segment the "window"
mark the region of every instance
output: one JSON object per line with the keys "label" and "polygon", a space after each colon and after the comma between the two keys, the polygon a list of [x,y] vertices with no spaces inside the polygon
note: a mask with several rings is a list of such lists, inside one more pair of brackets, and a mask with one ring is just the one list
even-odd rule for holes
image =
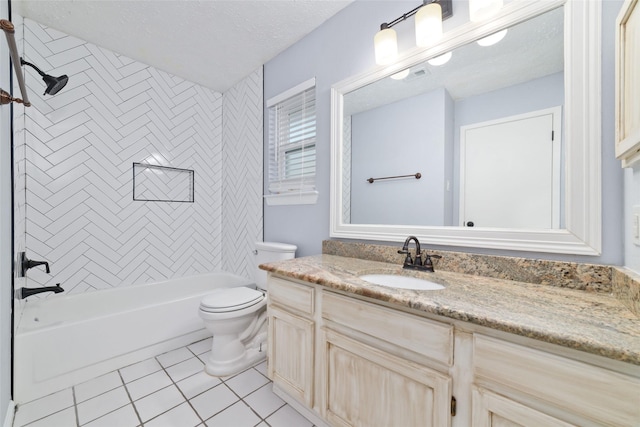
{"label": "window", "polygon": [[311,79],[267,101],[269,128],[269,182],[268,189],[270,194],[265,196],[268,204],[302,204],[315,203],[317,196],[315,188],[316,151],[315,79]]}

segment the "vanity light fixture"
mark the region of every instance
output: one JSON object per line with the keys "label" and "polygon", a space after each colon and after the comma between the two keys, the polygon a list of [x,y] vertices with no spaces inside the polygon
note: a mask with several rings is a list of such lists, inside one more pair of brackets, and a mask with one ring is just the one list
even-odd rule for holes
{"label": "vanity light fixture", "polygon": [[469,11],[470,21],[475,22],[479,22],[483,21],[497,13],[501,9],[503,5],[503,0],[469,0]]}
{"label": "vanity light fixture", "polygon": [[431,65],[436,66],[444,65],[446,63],[450,60],[452,56],[452,52],[451,51],[446,53],[428,60],[427,62]]}
{"label": "vanity light fixture", "polygon": [[397,80],[401,80],[405,78],[409,75],[410,71],[410,69],[408,68],[404,70],[394,74],[389,77],[392,79]]}
{"label": "vanity light fixture", "polygon": [[481,39],[477,40],[477,44],[484,47],[493,45],[497,43],[503,39],[506,35],[508,30],[506,29],[505,29],[503,30],[495,33]]}
{"label": "vanity light fixture", "polygon": [[402,22],[415,15],[415,24],[416,44],[420,47],[427,47],[436,43],[442,36],[442,21],[452,15],[452,0],[423,0],[423,4],[415,8],[390,22],[381,23],[380,30],[374,37],[375,58],[378,65],[388,65],[392,63],[396,60],[398,54],[397,37],[396,32],[392,27],[401,22]]}

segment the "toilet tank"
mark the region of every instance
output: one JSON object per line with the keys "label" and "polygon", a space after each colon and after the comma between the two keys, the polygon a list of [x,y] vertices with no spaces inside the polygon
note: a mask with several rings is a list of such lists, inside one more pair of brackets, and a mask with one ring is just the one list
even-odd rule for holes
{"label": "toilet tank", "polygon": [[297,246],[283,243],[267,242],[256,242],[255,247],[256,251],[255,262],[255,278],[256,286],[260,289],[267,290],[267,272],[259,268],[260,264],[279,261],[294,258]]}

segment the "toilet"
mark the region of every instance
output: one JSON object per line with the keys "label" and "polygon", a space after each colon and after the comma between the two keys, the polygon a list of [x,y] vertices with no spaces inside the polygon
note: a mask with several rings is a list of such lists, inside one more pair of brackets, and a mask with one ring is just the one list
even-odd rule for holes
{"label": "toilet", "polygon": [[213,335],[212,349],[204,370],[212,376],[226,376],[235,374],[265,359],[267,334],[266,322],[267,316],[266,310],[267,272],[258,268],[260,264],[294,258],[297,247],[289,244],[266,242],[255,242],[255,287],[240,287],[216,289],[201,300],[199,314],[205,324],[206,329]]}

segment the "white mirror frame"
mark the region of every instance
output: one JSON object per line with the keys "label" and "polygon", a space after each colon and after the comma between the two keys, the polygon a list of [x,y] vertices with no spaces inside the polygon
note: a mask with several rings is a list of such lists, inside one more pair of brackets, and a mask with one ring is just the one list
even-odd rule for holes
{"label": "white mirror frame", "polygon": [[[415,235],[424,244],[585,255],[600,255],[601,249],[601,1],[567,0],[542,0],[534,2],[512,2],[505,5],[497,17],[486,23],[466,23],[446,33],[441,43],[429,49],[415,49],[405,54],[394,65],[377,67],[370,71],[335,84],[331,90],[331,166],[330,237],[338,238],[400,242],[410,235]],[[565,229],[541,230],[494,228],[476,228],[441,226],[418,226],[344,223],[342,216],[342,172],[343,95],[433,57],[437,56],[502,29],[510,27],[561,5],[565,7],[564,19],[565,145]]]}

